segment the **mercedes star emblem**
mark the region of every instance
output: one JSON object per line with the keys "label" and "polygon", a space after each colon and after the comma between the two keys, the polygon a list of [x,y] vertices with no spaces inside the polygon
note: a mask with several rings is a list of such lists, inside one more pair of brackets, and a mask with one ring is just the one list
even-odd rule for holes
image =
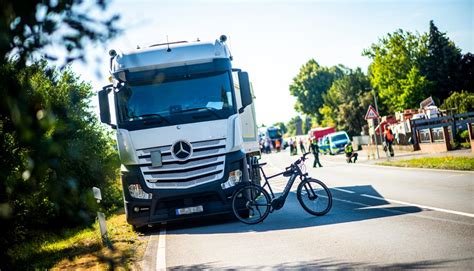
{"label": "mercedes star emblem", "polygon": [[177,141],[177,142],[173,144],[171,151],[174,157],[179,160],[185,160],[189,158],[192,154],[192,148],[191,144],[185,141]]}

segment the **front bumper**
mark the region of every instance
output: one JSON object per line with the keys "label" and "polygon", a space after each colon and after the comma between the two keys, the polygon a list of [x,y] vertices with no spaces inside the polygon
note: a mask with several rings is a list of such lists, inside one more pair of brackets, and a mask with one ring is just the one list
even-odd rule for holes
{"label": "front bumper", "polygon": [[[229,172],[239,169],[244,173],[244,169],[246,154],[241,151],[226,154],[224,172],[222,179],[189,188],[157,189],[150,189],[146,186],[145,181],[141,172],[139,166],[126,166],[128,172],[122,172],[122,180],[124,200],[128,223],[136,226],[140,226],[164,222],[208,215],[212,215],[232,212],[231,199],[232,195],[237,187],[233,187],[223,190],[220,184],[227,181],[229,176]],[[132,198],[128,190],[128,185],[139,183],[144,191],[152,194],[152,199],[148,200]],[[203,212],[184,215],[177,215],[175,209],[198,206],[203,206]],[[247,174],[242,174],[243,182],[248,182]]]}

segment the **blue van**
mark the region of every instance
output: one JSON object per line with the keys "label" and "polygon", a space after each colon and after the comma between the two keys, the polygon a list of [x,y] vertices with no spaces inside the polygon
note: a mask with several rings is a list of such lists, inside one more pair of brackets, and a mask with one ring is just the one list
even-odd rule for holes
{"label": "blue van", "polygon": [[344,151],[344,148],[346,144],[350,142],[350,139],[348,135],[345,131],[340,131],[342,132],[337,132],[329,134],[323,137],[320,141],[320,152],[326,154],[328,153],[332,155],[339,153]]}

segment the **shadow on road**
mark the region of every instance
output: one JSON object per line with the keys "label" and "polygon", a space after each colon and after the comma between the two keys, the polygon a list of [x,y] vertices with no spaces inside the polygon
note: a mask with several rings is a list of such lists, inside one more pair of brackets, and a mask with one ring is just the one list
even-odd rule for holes
{"label": "shadow on road", "polygon": [[368,185],[361,186],[341,187],[339,188],[352,191],[357,193],[352,194],[346,193],[331,189],[334,199],[333,206],[330,212],[324,216],[319,217],[313,216],[305,212],[297,200],[295,193],[290,193],[284,207],[281,209],[270,214],[264,222],[254,225],[246,225],[236,221],[232,215],[205,217],[185,221],[175,222],[167,225],[167,231],[173,234],[214,234],[227,233],[260,232],[322,226],[343,223],[350,223],[369,220],[404,215],[419,212],[423,210],[414,206],[383,206],[389,204],[387,201],[362,197],[359,194],[363,193],[383,198],[372,186]]}
{"label": "shadow on road", "polygon": [[[220,270],[238,270],[242,269],[249,270],[260,270],[264,269],[279,270],[309,270],[332,269],[360,269],[393,270],[420,269],[449,268],[452,263],[470,261],[474,258],[465,258],[467,259],[445,260],[433,260],[399,263],[384,265],[377,265],[360,262],[345,262],[329,259],[322,259],[317,261],[286,263],[270,266],[235,266],[231,267],[222,266],[216,267]],[[176,266],[168,267],[168,270],[203,270],[216,269],[215,263],[206,263],[204,264],[182,266]]]}

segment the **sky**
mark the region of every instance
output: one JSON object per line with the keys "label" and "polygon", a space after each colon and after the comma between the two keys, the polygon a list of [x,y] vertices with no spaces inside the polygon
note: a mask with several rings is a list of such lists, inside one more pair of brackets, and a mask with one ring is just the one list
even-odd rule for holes
{"label": "sky", "polygon": [[[162,0],[150,1],[116,0],[110,3],[108,12],[121,15],[119,26],[123,29],[122,35],[102,46],[89,47],[87,64],[73,63],[73,70],[79,74],[83,80],[89,82],[98,90],[108,82],[109,49],[125,50],[165,42],[168,35],[169,41],[190,40],[213,41],[223,34],[229,37],[228,43],[234,57],[233,67],[248,71],[256,97],[257,124],[271,125],[279,121],[286,122],[298,114],[294,109],[295,99],[289,92],[289,86],[303,64],[313,58],[321,65],[328,66],[342,64],[350,68],[361,67],[365,72],[371,60],[361,55],[362,51],[380,38],[400,28],[409,31],[422,33],[427,31],[431,19],[464,52],[474,52],[474,0],[454,1],[428,0],[394,1],[386,0],[272,0],[182,0],[166,1]],[[94,98],[92,105],[97,108],[97,102]]]}

